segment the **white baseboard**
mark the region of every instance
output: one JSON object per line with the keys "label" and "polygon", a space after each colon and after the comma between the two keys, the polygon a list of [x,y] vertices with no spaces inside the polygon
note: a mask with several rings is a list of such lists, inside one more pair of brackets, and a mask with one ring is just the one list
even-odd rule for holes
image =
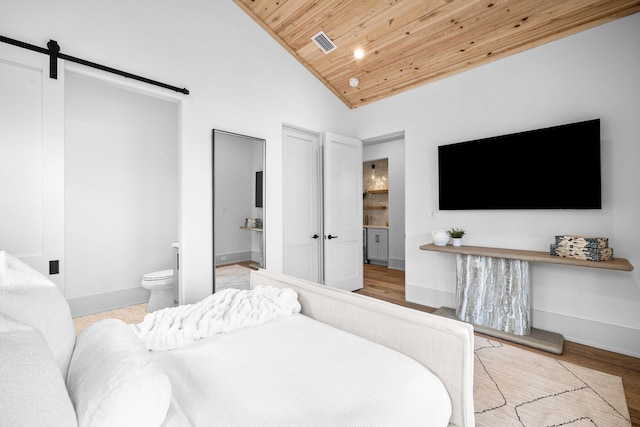
{"label": "white baseboard", "polygon": [[405,271],[405,259],[393,258],[389,258],[388,263],[388,267],[389,269],[400,270]]}
{"label": "white baseboard", "polygon": [[532,324],[538,328],[560,333],[563,335],[566,340],[635,357],[640,357],[640,330],[584,319],[568,316],[560,314],[541,311],[533,309],[532,314]]}
{"label": "white baseboard", "polygon": [[149,291],[140,287],[81,297],[67,300],[71,311],[72,317],[77,317],[111,310],[148,302],[149,298]]}
{"label": "white baseboard", "polygon": [[232,264],[237,262],[241,262],[253,260],[251,251],[247,251],[245,252],[229,253],[217,255],[215,257],[215,265],[219,265]]}
{"label": "white baseboard", "polygon": [[[574,317],[556,313],[551,313],[532,309],[532,327],[562,334],[566,340],[590,346],[635,357],[640,357],[640,330]],[[405,291],[405,297],[407,301],[435,308],[456,306],[455,293],[427,288],[421,286],[406,284]]]}
{"label": "white baseboard", "polygon": [[405,299],[410,302],[424,305],[435,308],[446,307],[456,307],[456,298],[455,293],[437,290],[409,284],[405,284]]}

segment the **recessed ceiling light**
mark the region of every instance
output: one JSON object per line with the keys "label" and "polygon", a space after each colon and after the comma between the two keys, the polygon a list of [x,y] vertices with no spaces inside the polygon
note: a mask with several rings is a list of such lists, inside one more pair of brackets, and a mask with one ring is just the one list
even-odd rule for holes
{"label": "recessed ceiling light", "polygon": [[349,79],[349,85],[354,88],[358,87],[359,83],[360,83],[358,78],[353,77]]}
{"label": "recessed ceiling light", "polygon": [[364,57],[364,53],[363,49],[359,48],[354,51],[354,56],[356,59],[360,59]]}

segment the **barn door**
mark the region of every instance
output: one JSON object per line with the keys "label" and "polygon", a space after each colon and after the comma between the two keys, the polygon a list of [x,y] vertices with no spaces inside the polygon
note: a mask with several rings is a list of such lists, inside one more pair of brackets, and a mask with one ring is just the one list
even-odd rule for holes
{"label": "barn door", "polygon": [[[0,183],[0,202],[0,248],[19,258],[53,280],[64,294],[64,134],[64,67],[58,67],[58,79],[49,79],[49,56],[0,43]],[[58,260],[59,274],[50,275],[50,260],[53,271]]]}

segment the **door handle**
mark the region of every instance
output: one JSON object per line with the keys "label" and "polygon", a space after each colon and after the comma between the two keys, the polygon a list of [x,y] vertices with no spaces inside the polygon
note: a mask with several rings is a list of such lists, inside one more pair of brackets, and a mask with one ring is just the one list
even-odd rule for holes
{"label": "door handle", "polygon": [[328,235],[327,238],[327,239],[331,240],[329,239],[334,239],[339,237],[337,236]]}
{"label": "door handle", "polygon": [[315,234],[311,237],[314,239],[320,238],[319,237],[319,235],[317,234]]}

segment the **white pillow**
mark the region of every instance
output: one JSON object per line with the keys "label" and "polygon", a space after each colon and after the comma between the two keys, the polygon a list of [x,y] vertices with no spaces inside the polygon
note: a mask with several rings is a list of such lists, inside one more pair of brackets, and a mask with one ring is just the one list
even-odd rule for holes
{"label": "white pillow", "polygon": [[77,426],[76,416],[62,376],[49,347],[40,332],[13,319],[0,312],[0,426],[5,427],[36,426],[69,427]]}
{"label": "white pillow", "polygon": [[75,343],[76,334],[68,303],[59,291],[54,283],[32,268],[4,251],[0,251],[0,310],[18,321],[34,328],[41,332],[52,351],[63,377],[66,377],[69,364]]}
{"label": "white pillow", "polygon": [[171,385],[168,377],[157,363],[152,360],[148,351],[127,324],[117,319],[107,319],[89,325],[78,335],[76,345],[69,368],[67,385],[71,399],[74,404],[80,427],[105,427],[120,426],[143,427],[160,426],[166,416],[171,397]]}

